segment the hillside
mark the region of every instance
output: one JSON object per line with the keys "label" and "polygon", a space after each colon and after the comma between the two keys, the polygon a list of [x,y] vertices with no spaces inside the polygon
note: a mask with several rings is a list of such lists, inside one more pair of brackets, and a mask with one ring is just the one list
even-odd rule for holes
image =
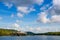
{"label": "hillside", "polygon": [[11,35],[16,32],[17,32],[17,30],[7,29],[0,29],[0,36],[7,36]]}
{"label": "hillside", "polygon": [[19,31],[10,29],[0,29],[0,36],[22,36],[33,35],[59,35],[60,37],[60,32],[51,32],[43,33],[39,33],[27,32],[23,33]]}
{"label": "hillside", "polygon": [[49,32],[47,33],[44,34],[51,35],[60,35],[60,32]]}

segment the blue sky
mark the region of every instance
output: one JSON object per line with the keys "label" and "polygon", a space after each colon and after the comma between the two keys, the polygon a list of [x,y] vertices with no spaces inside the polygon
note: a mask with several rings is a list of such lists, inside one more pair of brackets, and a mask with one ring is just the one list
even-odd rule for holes
{"label": "blue sky", "polygon": [[60,7],[59,3],[60,1],[54,0],[22,0],[24,1],[20,0],[16,1],[18,0],[10,0],[12,1],[8,0],[0,0],[0,28],[13,29],[21,31],[19,30],[23,31],[27,31],[38,32],[44,32],[55,31],[59,31],[60,27],[60,13],[59,10],[60,12]]}

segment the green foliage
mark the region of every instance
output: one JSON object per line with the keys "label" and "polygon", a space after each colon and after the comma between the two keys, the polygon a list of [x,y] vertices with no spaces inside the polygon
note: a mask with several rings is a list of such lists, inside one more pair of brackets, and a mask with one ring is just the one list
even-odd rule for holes
{"label": "green foliage", "polygon": [[22,33],[18,32],[20,31],[9,29],[0,29],[0,36],[20,36],[21,34],[21,36],[25,35],[23,36],[28,35],[60,35],[60,32],[53,32],[41,33],[36,33],[38,34],[31,32],[25,32],[28,34]]}
{"label": "green foliage", "polygon": [[60,35],[60,32],[49,32],[46,34],[53,35]]}
{"label": "green foliage", "polygon": [[0,36],[7,36],[11,35],[15,32],[18,32],[16,30],[12,30],[4,29],[0,29]]}

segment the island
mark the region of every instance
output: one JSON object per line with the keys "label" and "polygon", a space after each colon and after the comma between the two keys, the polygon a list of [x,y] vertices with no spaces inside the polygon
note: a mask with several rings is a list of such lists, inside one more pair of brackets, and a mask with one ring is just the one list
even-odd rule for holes
{"label": "island", "polygon": [[27,32],[23,32],[11,29],[0,29],[0,36],[25,36],[30,35],[28,36],[40,35],[53,35],[57,36],[55,35],[60,36],[60,32],[49,32],[43,33],[39,33]]}

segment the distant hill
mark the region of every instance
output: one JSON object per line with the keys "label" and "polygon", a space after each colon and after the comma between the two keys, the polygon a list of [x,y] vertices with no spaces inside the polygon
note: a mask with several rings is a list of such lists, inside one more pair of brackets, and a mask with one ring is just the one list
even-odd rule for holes
{"label": "distant hill", "polygon": [[47,35],[60,35],[60,32],[46,32],[48,33],[44,33]]}
{"label": "distant hill", "polygon": [[38,33],[34,35],[55,35],[60,36],[60,32],[48,32],[46,33]]}
{"label": "distant hill", "polygon": [[27,32],[23,33],[19,31],[11,29],[0,29],[0,36],[22,36],[33,35],[55,35],[60,36],[60,32],[51,32],[43,33],[39,33]]}
{"label": "distant hill", "polygon": [[27,34],[25,33],[23,33],[19,31],[11,29],[0,29],[0,36],[23,36]]}
{"label": "distant hill", "polygon": [[35,35],[35,33],[31,32],[26,32],[27,35]]}
{"label": "distant hill", "polygon": [[0,36],[7,36],[11,35],[16,32],[17,32],[17,30],[7,29],[0,29]]}

